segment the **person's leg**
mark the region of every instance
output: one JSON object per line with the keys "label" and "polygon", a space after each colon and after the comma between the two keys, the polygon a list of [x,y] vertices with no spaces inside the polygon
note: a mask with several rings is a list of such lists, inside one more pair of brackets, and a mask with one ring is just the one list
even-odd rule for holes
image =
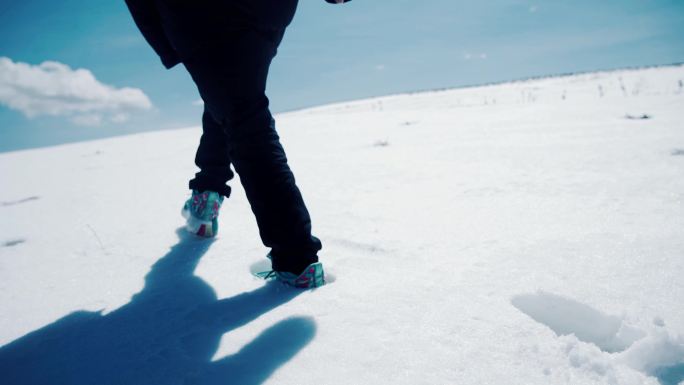
{"label": "person's leg", "polygon": [[195,164],[201,169],[189,183],[189,188],[194,190],[203,191],[215,191],[224,196],[229,197],[231,189],[225,184],[235,176],[230,167],[231,164],[229,154],[228,139],[223,127],[216,122],[206,108],[202,118],[203,132],[195,158]]}
{"label": "person's leg", "polygon": [[263,243],[270,248],[274,270],[300,273],[311,263],[318,261],[317,253],[321,248],[321,241],[311,235],[310,217],[287,161],[268,108],[269,103],[265,93],[266,80],[271,60],[275,55],[285,28],[267,30],[245,25],[216,26],[217,32],[209,45],[205,40],[193,49],[192,53],[185,56],[184,63],[196,84],[211,117],[225,130],[230,159],[239,175],[257,222]]}

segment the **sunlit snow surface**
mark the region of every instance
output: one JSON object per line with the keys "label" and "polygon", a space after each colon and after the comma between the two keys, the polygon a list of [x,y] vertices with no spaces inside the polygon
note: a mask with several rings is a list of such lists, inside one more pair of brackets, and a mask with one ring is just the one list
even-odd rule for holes
{"label": "sunlit snow surface", "polygon": [[301,292],[257,280],[249,274],[251,266],[265,260],[256,225],[238,180],[232,182],[235,194],[222,207],[219,236],[214,242],[194,239],[176,231],[183,223],[178,211],[188,194],[186,183],[196,170],[192,162],[201,129],[159,132],[0,155],[0,382],[7,384],[39,383],[68,384],[678,384],[684,375],[684,66],[548,78],[490,86],[387,97],[339,104],[278,115],[279,132],[312,215],[314,231],[325,243],[320,257],[334,282],[315,291]]}

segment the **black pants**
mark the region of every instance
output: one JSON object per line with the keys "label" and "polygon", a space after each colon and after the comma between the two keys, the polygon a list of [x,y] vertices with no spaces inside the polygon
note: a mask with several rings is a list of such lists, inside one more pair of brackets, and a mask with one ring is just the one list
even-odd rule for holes
{"label": "black pants", "polygon": [[[321,242],[312,235],[310,217],[287,161],[285,153],[277,134],[265,92],[269,67],[296,7],[296,1],[277,0],[265,1],[246,0],[229,2],[220,15],[195,10],[166,8],[164,18],[169,39],[179,52],[204,101],[203,132],[195,161],[200,170],[190,182],[191,189],[217,191],[226,196],[230,196],[230,189],[226,184],[233,176],[231,163],[239,176],[257,222],[263,243],[270,249],[274,269],[300,274],[309,263],[318,261],[317,253],[321,248]],[[188,7],[188,2],[180,2],[182,7]],[[258,5],[267,5],[262,10]]]}

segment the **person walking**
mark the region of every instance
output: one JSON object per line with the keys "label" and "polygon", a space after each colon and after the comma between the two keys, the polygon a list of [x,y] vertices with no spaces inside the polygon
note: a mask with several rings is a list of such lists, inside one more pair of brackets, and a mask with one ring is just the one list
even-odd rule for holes
{"label": "person walking", "polygon": [[[218,214],[224,199],[230,197],[231,189],[226,183],[234,177],[231,165],[238,174],[257,222],[263,244],[268,247],[273,271],[266,275],[298,288],[313,288],[325,284],[324,269],[317,255],[322,247],[321,241],[312,234],[310,217],[278,136],[265,91],[269,67],[287,27],[295,16],[298,0],[125,0],[135,22],[144,37],[158,55],[166,69],[182,63],[192,77],[204,102],[202,121],[203,131],[194,161],[200,170],[188,184],[193,193],[181,210],[188,230],[200,236],[213,237],[218,230]],[[329,3],[343,3],[351,0],[324,0]]]}

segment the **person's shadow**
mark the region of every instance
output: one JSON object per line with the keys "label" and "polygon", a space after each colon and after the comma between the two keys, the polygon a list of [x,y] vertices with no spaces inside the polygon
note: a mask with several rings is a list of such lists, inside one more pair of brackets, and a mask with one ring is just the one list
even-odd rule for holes
{"label": "person's shadow", "polygon": [[265,381],[275,370],[293,357],[314,338],[316,327],[314,321],[306,317],[292,317],[275,324],[234,354],[212,362],[222,335],[251,321],[274,308],[287,302],[302,292],[276,283],[268,283],[254,291],[219,300],[211,287],[192,273],[212,241],[195,239],[179,230],[180,242],[154,264],[146,277],[144,289],[132,297],[129,303],[105,316],[99,312],[77,311],[26,335],[0,348],[0,383],[5,384],[133,385],[174,384],[259,384]]}

